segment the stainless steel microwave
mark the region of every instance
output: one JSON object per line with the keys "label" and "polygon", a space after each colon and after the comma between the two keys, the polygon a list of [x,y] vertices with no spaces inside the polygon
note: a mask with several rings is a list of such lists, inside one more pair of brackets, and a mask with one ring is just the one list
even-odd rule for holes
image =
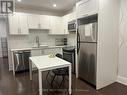
{"label": "stainless steel microwave", "polygon": [[68,31],[71,32],[76,32],[76,20],[75,20],[68,22]]}

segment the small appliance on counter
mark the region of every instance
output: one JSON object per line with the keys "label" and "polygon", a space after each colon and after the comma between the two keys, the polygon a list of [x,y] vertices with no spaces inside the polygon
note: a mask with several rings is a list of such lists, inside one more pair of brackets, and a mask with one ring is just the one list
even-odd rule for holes
{"label": "small appliance on counter", "polygon": [[67,38],[64,38],[63,41],[64,41],[64,45],[67,45]]}

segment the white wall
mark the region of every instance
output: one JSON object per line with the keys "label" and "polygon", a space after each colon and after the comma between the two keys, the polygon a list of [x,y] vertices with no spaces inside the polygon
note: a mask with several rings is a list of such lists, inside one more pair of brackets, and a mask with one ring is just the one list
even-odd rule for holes
{"label": "white wall", "polygon": [[6,37],[6,27],[5,18],[1,17],[0,18],[0,57],[2,57],[2,53],[1,42],[1,37]]}
{"label": "white wall", "polygon": [[119,38],[118,26],[119,22],[119,0],[99,0],[99,6],[98,23],[98,36],[97,53],[97,89],[99,89],[111,84],[115,82],[116,82],[117,78],[117,69],[119,53],[118,42],[119,42],[118,38]]}
{"label": "white wall", "polygon": [[119,59],[118,74],[118,81],[127,85],[127,0],[121,0],[120,7],[120,22],[119,23],[120,25],[119,30],[120,28],[119,37]]}

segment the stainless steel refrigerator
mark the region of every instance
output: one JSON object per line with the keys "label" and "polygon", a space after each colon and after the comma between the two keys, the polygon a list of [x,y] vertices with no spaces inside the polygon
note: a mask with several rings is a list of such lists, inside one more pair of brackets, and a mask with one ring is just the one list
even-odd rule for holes
{"label": "stainless steel refrigerator", "polygon": [[[89,21],[88,18],[86,23],[84,22],[83,24],[83,22],[78,25],[77,38],[77,45],[78,55],[78,59],[79,67],[78,65],[79,78],[80,78],[90,83],[91,84],[96,86],[96,72],[97,56],[97,40],[98,28],[97,30],[98,25],[96,20],[94,21],[95,20]],[[83,21],[82,19],[81,21]],[[79,21],[80,23],[80,20]]]}

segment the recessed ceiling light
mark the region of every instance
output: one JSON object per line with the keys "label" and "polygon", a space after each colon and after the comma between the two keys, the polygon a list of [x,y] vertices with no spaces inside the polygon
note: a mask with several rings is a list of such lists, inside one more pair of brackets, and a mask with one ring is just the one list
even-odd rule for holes
{"label": "recessed ceiling light", "polygon": [[56,4],[53,4],[53,7],[56,7]]}
{"label": "recessed ceiling light", "polygon": [[19,2],[21,2],[21,0],[16,0]]}

